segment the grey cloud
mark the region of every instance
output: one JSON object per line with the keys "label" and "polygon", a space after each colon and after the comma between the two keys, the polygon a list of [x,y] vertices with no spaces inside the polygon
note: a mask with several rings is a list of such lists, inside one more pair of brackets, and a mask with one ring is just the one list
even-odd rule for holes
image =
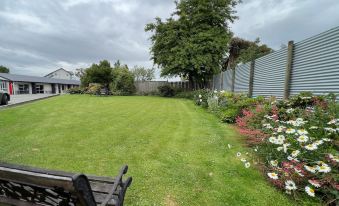
{"label": "grey cloud", "polygon": [[[106,58],[112,62],[118,59],[132,67],[137,64],[151,67],[152,63],[149,59],[149,51],[150,43],[148,39],[150,34],[144,32],[145,24],[153,21],[156,16],[167,18],[173,11],[175,6],[172,0],[60,0],[56,1],[34,0],[0,0],[0,64],[11,67],[13,73],[40,75],[45,74],[60,67],[71,69],[88,66],[92,63]],[[249,39],[261,38],[263,42],[275,48],[279,48],[280,44],[285,43],[289,40],[301,40],[336,26],[339,19],[339,4],[337,0],[324,0],[320,2],[315,0],[306,0],[302,1],[292,0],[244,0],[237,8],[240,19],[232,25],[232,29],[238,36]]]}

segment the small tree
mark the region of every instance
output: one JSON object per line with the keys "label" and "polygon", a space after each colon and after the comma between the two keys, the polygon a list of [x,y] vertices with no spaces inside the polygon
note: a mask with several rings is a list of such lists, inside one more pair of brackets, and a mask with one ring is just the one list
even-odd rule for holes
{"label": "small tree", "polygon": [[149,81],[155,78],[155,70],[154,68],[150,69],[147,69],[141,66],[134,66],[133,70],[132,71],[132,72],[134,76],[136,81]]}
{"label": "small tree", "polygon": [[136,91],[136,89],[134,83],[134,76],[132,72],[130,71],[129,70],[127,65],[121,65],[119,61],[114,64],[115,65],[112,71],[113,80],[111,85],[111,89],[113,92],[114,93],[118,95],[130,95],[135,93]]}
{"label": "small tree", "polygon": [[98,64],[92,64],[92,66],[86,69],[81,77],[81,82],[82,86],[86,87],[91,83],[99,83],[103,85],[104,87],[108,89],[111,82],[112,82],[113,78],[112,72],[112,68],[110,64],[107,60],[103,60]]}
{"label": "small tree", "polygon": [[9,73],[10,71],[10,69],[4,66],[0,65],[0,73]]}

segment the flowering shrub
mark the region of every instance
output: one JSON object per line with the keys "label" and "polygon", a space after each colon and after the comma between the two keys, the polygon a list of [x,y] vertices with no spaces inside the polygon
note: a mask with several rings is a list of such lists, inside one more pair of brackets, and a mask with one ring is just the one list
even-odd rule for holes
{"label": "flowering shrub", "polygon": [[312,197],[318,196],[323,198],[328,203],[334,204],[339,198],[338,168],[339,164],[338,149],[339,125],[338,112],[338,105],[332,95],[324,96],[312,96],[309,94],[302,94],[291,98],[289,101],[280,101],[270,100],[257,105],[256,108],[244,109],[236,121],[241,133],[247,136],[251,144],[256,146],[258,153],[264,161],[265,169],[267,176],[272,183],[278,187],[285,190],[289,194],[299,195],[300,192],[305,193]]}
{"label": "flowering shrub", "polygon": [[[221,91],[215,91],[204,90],[195,92],[195,104],[208,108],[208,110],[216,114],[222,121],[231,123],[235,122],[241,134],[246,135],[248,143],[258,155],[257,156],[261,162],[254,161],[254,165],[261,165],[264,172],[270,182],[294,197],[305,194],[314,197],[318,197],[324,200],[327,205],[335,205],[339,198],[339,185],[338,180],[339,154],[338,150],[339,142],[339,106],[334,95],[318,96],[314,96],[310,93],[304,93],[291,97],[288,101],[284,100],[278,100],[273,97],[269,99],[265,99],[261,97],[255,98],[249,98],[242,94],[237,94]],[[245,167],[249,167],[251,162],[239,153],[236,156],[243,162]]]}
{"label": "flowering shrub", "polygon": [[263,97],[253,98],[249,98],[244,94],[237,94],[229,92],[221,91],[200,90],[196,92],[195,98],[195,102],[199,105],[209,109],[209,110],[217,115],[223,122],[232,123],[236,122],[236,117],[240,115],[243,108],[251,107],[256,105],[259,102],[263,101]]}

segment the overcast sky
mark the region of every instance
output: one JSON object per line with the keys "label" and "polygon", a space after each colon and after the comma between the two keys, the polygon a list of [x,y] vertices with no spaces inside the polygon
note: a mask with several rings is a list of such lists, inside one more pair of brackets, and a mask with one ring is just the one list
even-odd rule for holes
{"label": "overcast sky", "polygon": [[[108,59],[113,63],[118,59],[132,67],[136,65],[152,67],[149,54],[150,43],[148,39],[150,35],[144,32],[145,24],[153,21],[156,16],[167,18],[174,9],[173,0],[51,0],[0,0],[0,65],[8,66],[13,74],[43,75],[61,67],[70,70],[81,67],[87,67],[92,63],[104,59]],[[290,40],[299,41],[339,25],[339,0],[243,0],[243,3],[236,7],[239,18],[231,27],[233,31],[237,36],[251,40],[260,37],[261,41],[275,49],[279,49],[282,44],[286,44]]]}

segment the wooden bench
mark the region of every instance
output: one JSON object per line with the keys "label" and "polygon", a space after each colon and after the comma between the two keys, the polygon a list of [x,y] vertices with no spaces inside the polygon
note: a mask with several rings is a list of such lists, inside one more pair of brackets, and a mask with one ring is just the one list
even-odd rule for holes
{"label": "wooden bench", "polygon": [[115,178],[92,176],[81,174],[77,174],[58,171],[54,171],[4,163],[0,163],[0,205],[38,206],[56,205],[65,206],[94,206],[99,205],[122,206],[124,201],[124,196],[133,179],[130,177],[123,181],[123,175],[127,173],[128,167],[124,166]]}

